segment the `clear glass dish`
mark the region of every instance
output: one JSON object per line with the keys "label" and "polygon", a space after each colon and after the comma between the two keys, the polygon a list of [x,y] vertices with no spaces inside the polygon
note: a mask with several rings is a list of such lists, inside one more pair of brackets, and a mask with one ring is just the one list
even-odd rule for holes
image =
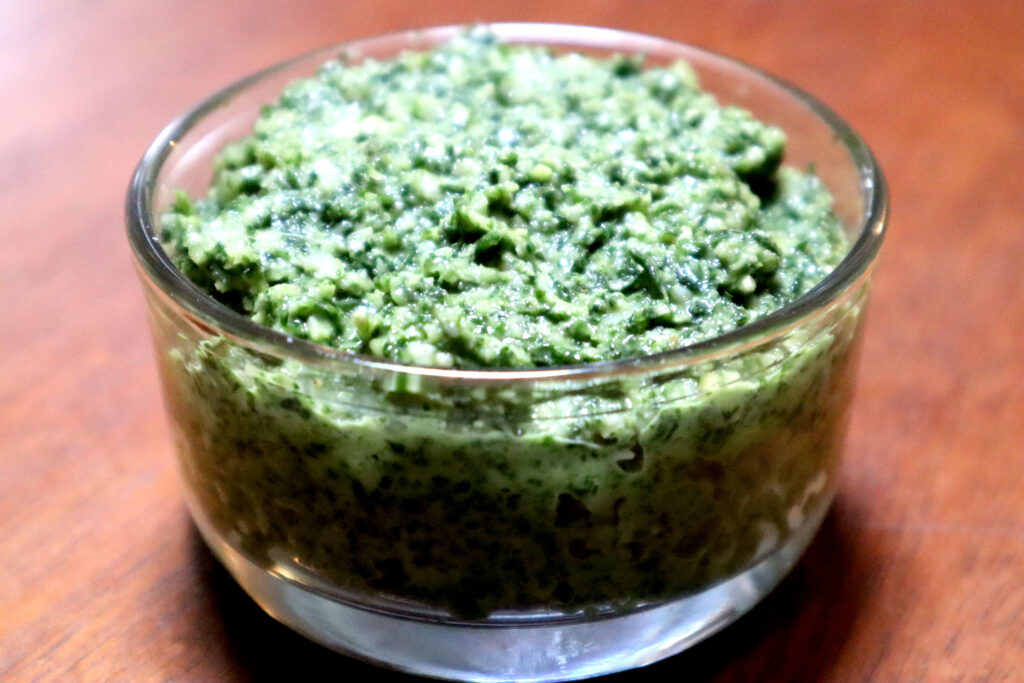
{"label": "clear glass dish", "polygon": [[542,370],[476,371],[415,367],[344,353],[275,333],[217,304],[176,270],[159,244],[160,220],[179,190],[203,195],[211,179],[211,160],[224,144],[247,134],[261,104],[332,57],[387,57],[443,42],[460,28],[448,27],[376,37],[316,51],[258,73],[214,95],[169,125],[148,149],[131,183],[127,205],[128,232],[146,297],[187,502],[204,539],[245,590],[273,617],[335,650],[398,669],[441,678],[480,680],[567,680],[638,667],[674,654],[734,621],[774,587],[807,547],[833,498],[853,382],[858,330],[886,220],[885,182],[868,148],[848,126],[815,99],[768,75],[719,55],[658,38],[598,28],[534,24],[493,25],[504,40],[597,54],[645,53],[650,63],[689,60],[706,90],[787,131],[787,164],[813,167],[831,191],[853,247],[833,273],[793,305],[721,337],[650,357]]}

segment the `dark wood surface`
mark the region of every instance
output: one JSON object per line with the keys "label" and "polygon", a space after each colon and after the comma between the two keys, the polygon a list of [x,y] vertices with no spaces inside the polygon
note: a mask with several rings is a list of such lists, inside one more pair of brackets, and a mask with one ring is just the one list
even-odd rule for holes
{"label": "dark wood surface", "polygon": [[829,3],[754,0],[711,3],[631,0],[481,2],[269,2],[8,0],[0,4],[0,679],[7,681],[230,681],[347,679],[362,674],[399,678],[320,649],[265,617],[220,569],[194,532],[180,498],[141,300],[124,235],[122,208],[127,179],[145,147],[169,119],[224,83],[297,52],[362,35],[440,23],[516,19],[598,24],[658,34],[725,52],[781,75],[819,96],[853,124],[873,146],[892,184],[892,222],[874,292],[849,447],[838,502],[804,560],[774,594],[736,625],[678,657],[617,679],[749,681],[1024,681],[1024,47],[1024,2],[929,3],[896,1]]}

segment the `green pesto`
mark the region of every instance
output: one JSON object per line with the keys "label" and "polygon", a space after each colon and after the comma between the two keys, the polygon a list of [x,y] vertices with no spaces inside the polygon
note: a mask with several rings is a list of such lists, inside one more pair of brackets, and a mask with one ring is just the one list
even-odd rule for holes
{"label": "green pesto", "polygon": [[413,364],[455,367],[540,367],[616,359],[662,351],[721,334],[784,306],[818,282],[846,253],[843,234],[831,211],[831,199],[817,179],[780,166],[785,142],[783,133],[701,91],[688,64],[645,69],[640,58],[620,57],[603,61],[531,47],[507,46],[478,31],[432,51],[351,66],[329,62],[313,77],[289,85],[277,102],[265,107],[251,134],[220,154],[210,195],[194,202],[183,195],[164,221],[163,241],[183,273],[225,304],[274,329],[332,347]]}
{"label": "green pesto", "polygon": [[[381,62],[329,63],[264,108],[251,136],[227,147],[218,159],[209,197],[179,199],[163,222],[163,242],[182,272],[224,304],[284,333],[353,352],[429,366],[526,368],[615,359],[666,350],[737,328],[784,305],[814,286],[843,256],[846,246],[828,194],[816,177],[782,166],[784,135],[699,91],[693,71],[683,63],[652,69],[630,56],[604,60],[499,44],[487,34],[474,31],[432,51]],[[313,577],[358,597],[398,598],[472,620],[502,610],[622,610],[699,591],[766,557],[823,514],[832,493],[850,387],[850,353],[860,307],[860,294],[767,346],[682,369],[577,384],[471,388],[407,376],[369,377],[256,354],[223,338],[208,338],[169,315],[154,316],[168,398],[189,495],[200,519],[249,558],[279,575]]]}

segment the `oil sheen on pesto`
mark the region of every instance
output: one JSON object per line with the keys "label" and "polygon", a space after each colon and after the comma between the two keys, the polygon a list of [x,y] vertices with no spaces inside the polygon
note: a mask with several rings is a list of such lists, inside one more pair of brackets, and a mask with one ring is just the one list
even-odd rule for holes
{"label": "oil sheen on pesto", "polygon": [[624,56],[606,60],[500,43],[484,32],[473,32],[429,52],[410,52],[392,60],[325,64],[314,77],[294,83],[256,121],[252,135],[227,147],[217,161],[210,196],[194,200],[182,195],[164,222],[162,239],[183,273],[229,307],[284,333],[341,349],[414,364],[448,367],[539,367],[618,359],[671,349],[734,329],[789,303],[823,278],[846,252],[843,234],[831,211],[831,199],[815,177],[782,166],[784,133],[700,91],[693,70],[684,63],[645,69],[641,58]]}

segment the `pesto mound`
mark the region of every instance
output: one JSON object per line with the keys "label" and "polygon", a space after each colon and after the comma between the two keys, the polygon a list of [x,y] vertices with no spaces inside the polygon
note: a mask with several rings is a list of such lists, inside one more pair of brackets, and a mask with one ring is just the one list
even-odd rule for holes
{"label": "pesto mound", "polygon": [[181,194],[163,223],[162,242],[184,274],[224,304],[277,331],[340,349],[418,365],[458,367],[540,367],[617,359],[667,350],[733,330],[791,302],[823,278],[841,259],[847,248],[827,192],[815,177],[783,166],[785,135],[739,108],[722,106],[699,88],[695,74],[686,63],[647,69],[640,58],[622,56],[607,60],[501,43],[485,31],[472,31],[430,52],[410,52],[390,61],[329,62],[314,77],[293,83],[256,121],[252,135],[227,147],[217,160],[210,195],[195,201]]}

